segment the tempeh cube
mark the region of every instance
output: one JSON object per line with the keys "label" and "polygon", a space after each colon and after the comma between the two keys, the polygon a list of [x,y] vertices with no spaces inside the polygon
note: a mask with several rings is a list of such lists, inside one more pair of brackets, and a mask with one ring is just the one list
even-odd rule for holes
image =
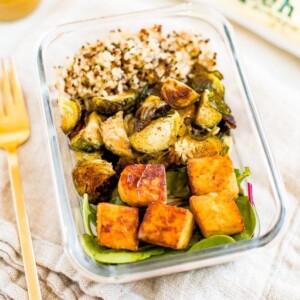
{"label": "tempeh cube", "polygon": [[225,190],[234,198],[236,198],[238,194],[239,190],[231,159],[227,156],[221,156],[217,155],[215,156],[191,159],[188,161],[187,168],[190,188],[193,195],[202,195],[213,192],[219,192]]}
{"label": "tempeh cube", "polygon": [[157,203],[153,203],[148,206],[139,230],[138,237],[141,240],[148,243],[176,249],[186,249],[192,234],[194,223],[194,219],[192,214],[188,209]]}
{"label": "tempeh cube", "polygon": [[233,198],[225,191],[218,193],[212,193],[204,195],[198,196],[194,196],[190,197],[190,206],[197,223],[199,226],[204,237],[209,237],[215,235],[230,235],[244,231],[244,223],[243,218]]}
{"label": "tempeh cube", "polygon": [[125,249],[134,251],[138,250],[138,240],[137,236],[139,223],[138,210],[137,208],[116,205],[108,203],[99,203],[97,207],[97,232],[98,242],[102,245],[110,248],[117,249]]}
{"label": "tempeh cube", "polygon": [[121,200],[131,206],[146,206],[153,202],[166,203],[167,199],[167,195],[166,178],[165,169],[164,165],[160,164],[133,164],[125,167],[120,176],[118,186],[118,190]]}

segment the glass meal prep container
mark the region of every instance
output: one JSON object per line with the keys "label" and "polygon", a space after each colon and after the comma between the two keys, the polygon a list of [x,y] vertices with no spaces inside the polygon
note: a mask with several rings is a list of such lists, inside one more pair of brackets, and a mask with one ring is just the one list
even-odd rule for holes
{"label": "glass meal prep container", "polygon": [[[138,13],[108,17],[76,22],[58,26],[44,36],[39,45],[37,53],[37,63],[45,122],[58,205],[59,209],[65,250],[74,264],[88,277],[98,282],[125,282],[194,269],[226,262],[254,248],[258,248],[269,244],[278,234],[282,229],[285,217],[284,190],[281,180],[273,161],[252,96],[246,82],[238,57],[230,26],[218,12],[202,4],[185,3],[177,6],[167,7]],[[117,265],[101,264],[95,262],[85,254],[80,242],[80,235],[84,233],[84,229],[80,206],[80,199],[73,185],[71,173],[75,163],[72,152],[69,148],[68,140],[60,128],[60,118],[57,100],[57,90],[53,87],[57,79],[54,66],[62,65],[67,56],[71,57],[85,42],[92,42],[105,37],[110,30],[120,28],[133,32],[154,24],[162,24],[164,32],[175,30],[195,30],[210,40],[210,48],[217,53],[217,68],[224,76],[225,96],[237,123],[237,128],[231,131],[233,142],[231,153],[235,168],[243,168],[249,166],[252,174],[249,179],[253,186],[253,195],[258,222],[255,233],[252,239],[201,250],[154,258],[147,260],[133,263]]]}

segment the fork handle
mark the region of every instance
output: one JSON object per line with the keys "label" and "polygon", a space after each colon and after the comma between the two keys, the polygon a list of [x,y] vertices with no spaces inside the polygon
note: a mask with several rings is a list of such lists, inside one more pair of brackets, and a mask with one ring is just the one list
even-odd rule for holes
{"label": "fork handle", "polygon": [[16,147],[11,149],[7,149],[10,179],[12,187],[12,191],[18,231],[25,272],[25,275],[28,289],[28,293],[29,299],[36,300],[42,299],[39,284],[36,265],[28,220],[26,210],[24,197],[21,178],[19,168]]}

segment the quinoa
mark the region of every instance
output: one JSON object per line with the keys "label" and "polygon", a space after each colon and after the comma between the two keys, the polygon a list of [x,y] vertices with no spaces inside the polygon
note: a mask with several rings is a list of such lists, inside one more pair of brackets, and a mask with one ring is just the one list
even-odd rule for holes
{"label": "quinoa", "polygon": [[201,34],[184,31],[174,31],[164,34],[161,25],[155,25],[151,27],[142,29],[136,33],[130,33],[120,29],[111,31],[105,39],[97,41],[93,43],[86,43],[78,50],[72,58],[67,58],[65,65],[56,68],[60,79],[56,86],[60,92],[65,92],[73,99],[85,99],[97,96],[103,97],[117,94],[131,90],[140,90],[147,84],[162,81],[169,77],[185,82],[192,76],[191,71],[194,64],[199,63],[203,65],[209,70],[213,68],[216,62],[216,54],[210,50],[208,44],[209,40],[202,37]]}

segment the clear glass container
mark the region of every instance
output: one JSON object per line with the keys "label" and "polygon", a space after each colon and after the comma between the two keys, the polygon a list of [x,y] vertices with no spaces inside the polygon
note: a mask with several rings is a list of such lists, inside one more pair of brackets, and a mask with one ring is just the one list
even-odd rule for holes
{"label": "clear glass container", "polygon": [[[71,23],[59,26],[50,31],[41,39],[37,52],[37,63],[45,122],[53,171],[53,177],[57,194],[57,201],[60,213],[65,251],[78,268],[88,277],[94,280],[102,282],[125,282],[194,269],[221,263],[231,260],[251,249],[262,247],[273,241],[283,227],[286,211],[284,200],[284,188],[268,146],[257,110],[243,73],[238,57],[231,27],[219,13],[203,4],[184,3],[180,5],[131,14],[101,18]],[[218,53],[217,66],[224,76],[224,83],[226,90],[225,98],[232,110],[237,122],[237,128],[232,131],[233,141],[233,150],[231,154],[235,167],[249,166],[252,172],[250,180],[253,186],[254,201],[259,222],[254,237],[248,240],[198,251],[172,255],[139,262],[121,265],[109,265],[96,263],[84,253],[79,238],[84,231],[80,208],[80,200],[73,186],[71,172],[74,165],[73,157],[68,145],[68,140],[60,129],[60,120],[57,102],[57,92],[54,86],[57,79],[53,66],[62,65],[67,56],[71,56],[86,42],[92,42],[105,37],[110,30],[120,28],[134,31],[153,24],[163,24],[164,31],[179,30],[197,30],[205,37],[209,38],[212,50]]]}

